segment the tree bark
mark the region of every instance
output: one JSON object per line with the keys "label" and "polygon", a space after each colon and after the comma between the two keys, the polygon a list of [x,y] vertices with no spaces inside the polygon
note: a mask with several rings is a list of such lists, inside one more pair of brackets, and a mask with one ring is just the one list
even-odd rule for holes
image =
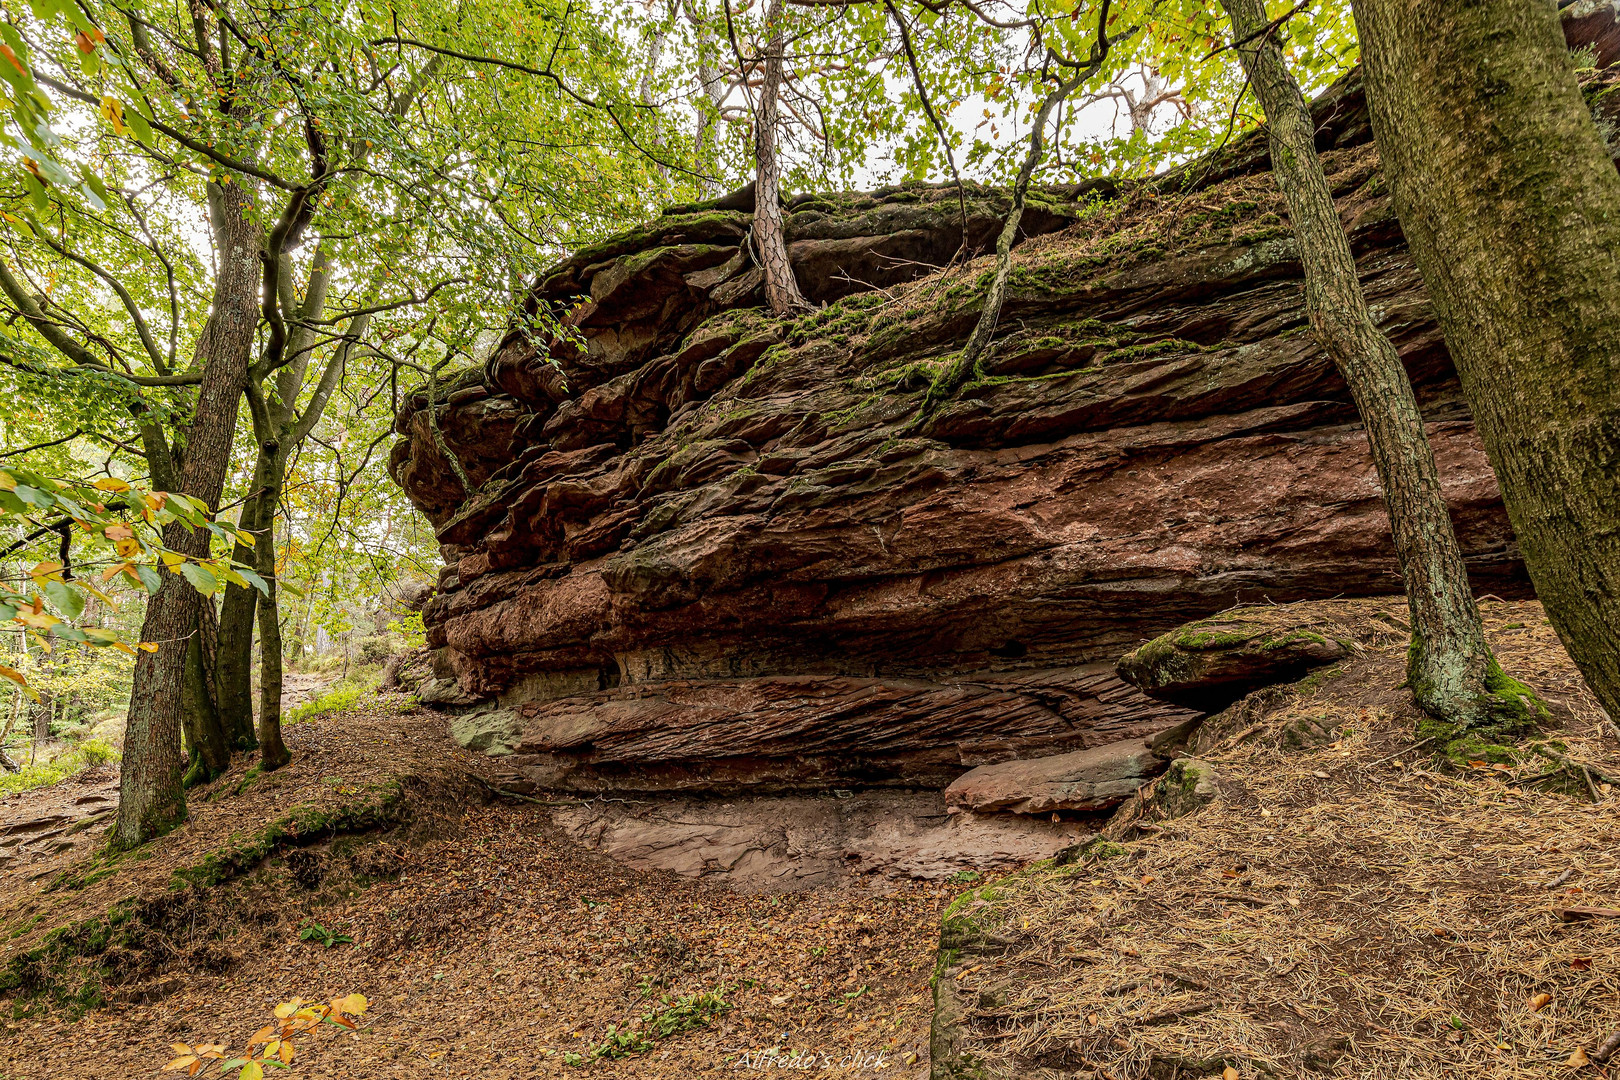
{"label": "tree bark", "polygon": [[268,585],[268,594],[260,598],[257,604],[261,647],[261,676],[258,733],[262,766],[266,771],[277,769],[290,762],[291,756],[282,738],[281,725],[281,701],[283,678],[281,631],[278,612],[274,531],[273,524],[260,535],[257,546],[258,562],[257,569]]}
{"label": "tree bark", "polygon": [[784,43],[780,16],[781,0],[772,0],[766,16],[766,32],[769,36],[764,56],[765,70],[755,122],[756,185],[752,240],[763,270],[767,304],[774,313],[782,314],[810,307],[800,291],[789,259],[784,236],[784,221],[780,195],[780,163],[777,151],[778,101],[783,79]]}
{"label": "tree bark", "polygon": [[[190,764],[182,780],[184,788],[216,779],[228,769],[231,749],[218,716],[210,683],[211,672],[202,643],[202,634],[193,634],[186,647],[182,716],[182,730]],[[197,605],[200,611],[207,602],[203,601]]]}
{"label": "tree bark", "polygon": [[[219,263],[211,312],[194,350],[203,371],[184,447],[180,447],[179,488],[216,509],[229,463],[238,410],[258,319],[260,236],[247,193],[234,183],[210,187],[209,198]],[[187,643],[197,629],[199,593],[179,574],[164,574],[161,587],[149,601],[140,640],[158,645],[156,652],[141,651],[137,658],[128,713],[121,770],[119,813],[112,840],[115,846],[130,848],[173,828],[185,818],[181,735]],[[174,524],[164,530],[167,546],[189,555],[207,555],[210,533]]]}
{"label": "tree bark", "polygon": [[1538,595],[1571,657],[1610,716],[1620,717],[1620,217],[1620,177],[1576,83],[1556,8],[1544,0],[1354,0],[1374,131],[1402,226],[1433,303]]}
{"label": "tree bark", "polygon": [[[234,750],[248,751],[256,748],[251,682],[253,631],[258,591],[250,586],[228,584],[224,592],[219,620],[219,640],[216,667],[220,720],[228,741]],[[251,496],[243,505],[238,524],[240,530],[257,536],[261,527],[259,523],[260,500]],[[246,565],[255,565],[254,548],[238,543],[233,550],[233,560]]]}
{"label": "tree bark", "polygon": [[1485,639],[1418,405],[1397,351],[1373,319],[1359,281],[1359,273],[1316,151],[1314,121],[1280,48],[1283,25],[1269,30],[1264,0],[1224,0],[1241,61],[1265,113],[1275,180],[1285,198],[1304,269],[1306,306],[1313,332],[1344,378],[1363,422],[1388,512],[1396,552],[1404,580],[1413,630],[1408,659],[1409,683],[1419,706],[1435,718],[1469,728],[1492,722],[1505,729],[1518,729],[1530,720],[1521,695],[1493,693],[1501,674]]}

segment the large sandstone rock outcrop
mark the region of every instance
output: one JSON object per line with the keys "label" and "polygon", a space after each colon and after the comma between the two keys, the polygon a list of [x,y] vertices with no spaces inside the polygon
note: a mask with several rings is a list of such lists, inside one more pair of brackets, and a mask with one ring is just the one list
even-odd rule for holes
{"label": "large sandstone rock outcrop", "polygon": [[[1345,387],[1306,330],[1298,257],[1256,138],[1153,185],[1094,184],[1043,192],[1032,210],[986,377],[925,421],[917,413],[929,375],[963,344],[977,314],[988,259],[939,275],[963,237],[955,193],[924,186],[794,200],[787,228],[800,283],[825,309],[778,320],[758,310],[758,278],[738,248],[750,222],[747,198],[677,211],[560,263],[535,288],[529,314],[554,315],[564,328],[549,341],[515,329],[484,365],[441,382],[439,425],[479,489],[465,494],[435,448],[420,391],[400,411],[391,471],[437,527],[447,568],[426,613],[441,702],[489,701],[513,712],[499,745],[514,769],[551,788],[713,789],[946,784],[973,765],[1074,751],[1144,735],[1191,715],[1120,681],[1113,661],[1144,638],[1243,601],[1393,593],[1400,587],[1375,473]],[[1526,589],[1513,539],[1424,292],[1389,204],[1354,81],[1319,101],[1320,140],[1373,307],[1399,347],[1425,409],[1443,483],[1477,587],[1505,595]],[[969,247],[992,236],[1004,199],[975,188],[967,206]]]}

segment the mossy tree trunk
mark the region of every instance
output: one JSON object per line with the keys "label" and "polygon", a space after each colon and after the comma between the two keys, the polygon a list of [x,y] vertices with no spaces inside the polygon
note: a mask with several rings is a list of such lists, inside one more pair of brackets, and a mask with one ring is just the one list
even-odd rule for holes
{"label": "mossy tree trunk", "polygon": [[1401,224],[1429,292],[1537,592],[1569,653],[1610,716],[1620,717],[1620,178],[1578,88],[1555,6],[1544,0],[1354,0],[1374,131]]}
{"label": "mossy tree trunk", "polygon": [[[189,758],[189,766],[183,778],[183,785],[188,787],[215,779],[229,767],[231,749],[226,739],[215,705],[210,668],[205,656],[201,632],[192,635],[186,647],[182,717],[182,731]],[[209,602],[203,599],[199,607]]]}
{"label": "mossy tree trunk", "polygon": [[1376,324],[1363,293],[1356,264],[1315,148],[1315,126],[1298,84],[1286,64],[1279,41],[1287,29],[1269,22],[1263,0],[1222,0],[1232,24],[1234,46],[1265,113],[1275,180],[1285,198],[1304,270],[1306,305],[1313,333],[1343,375],[1363,422],[1388,511],[1395,548],[1404,580],[1413,630],[1408,662],[1410,683],[1419,706],[1435,717],[1470,728],[1493,720],[1514,726],[1526,720],[1519,696],[1497,697],[1491,689],[1499,674],[1485,638],[1415,395],[1396,349]]}
{"label": "mossy tree trunk", "polygon": [[268,593],[260,598],[257,604],[261,650],[260,702],[257,731],[262,767],[267,770],[278,769],[291,761],[291,755],[283,740],[281,728],[281,699],[283,683],[283,664],[277,593],[274,529],[272,524],[259,537],[257,570],[268,586]]}

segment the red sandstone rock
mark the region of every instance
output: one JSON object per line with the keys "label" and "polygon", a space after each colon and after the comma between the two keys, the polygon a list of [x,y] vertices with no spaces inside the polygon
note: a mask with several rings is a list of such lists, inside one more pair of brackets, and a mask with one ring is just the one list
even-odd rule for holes
{"label": "red sandstone rock", "polygon": [[[1299,264],[1262,169],[1265,146],[1253,137],[1189,171],[1135,210],[1149,221],[1112,248],[1086,232],[1080,188],[1045,193],[1027,232],[1075,229],[1023,245],[985,378],[922,423],[917,411],[931,371],[962,345],[977,314],[977,273],[906,287],[921,262],[946,262],[962,238],[954,194],[926,186],[798,201],[788,224],[806,293],[838,303],[794,320],[739,309],[752,288],[735,248],[750,219],[735,207],[677,213],[569,259],[546,276],[534,297],[578,332],[547,347],[516,334],[446,392],[485,388],[440,406],[440,426],[480,490],[467,498],[431,443],[421,391],[401,409],[392,473],[438,527],[447,569],[425,614],[439,675],[456,677],[464,694],[521,706],[522,736],[513,764],[555,786],[667,789],[945,783],[980,762],[1087,748],[1160,728],[1189,715],[1118,680],[1111,662],[1141,640],[1239,602],[1396,593],[1401,588],[1375,472],[1345,387],[1306,330]],[[1444,488],[1477,589],[1510,596],[1528,590],[1510,529],[1419,279],[1377,177],[1364,110],[1352,79],[1319,102],[1320,140],[1374,310],[1397,344],[1423,405]],[[968,241],[992,236],[1002,195],[974,190]],[[887,290],[852,294],[856,278]]]}

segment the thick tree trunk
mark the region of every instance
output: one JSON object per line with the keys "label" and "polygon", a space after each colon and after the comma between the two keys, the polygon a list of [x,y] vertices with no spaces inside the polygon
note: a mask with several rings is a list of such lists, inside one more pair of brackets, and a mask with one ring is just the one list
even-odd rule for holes
{"label": "thick tree trunk", "polygon": [[1492,721],[1513,730],[1530,720],[1520,694],[1495,695],[1500,672],[1487,645],[1418,405],[1397,351],[1373,319],[1360,284],[1358,270],[1315,148],[1315,129],[1308,107],[1278,45],[1285,27],[1265,31],[1268,20],[1263,0],[1223,0],[1243,65],[1266,116],[1275,179],[1286,200],[1305,275],[1306,306],[1314,334],[1343,375],[1364,424],[1389,515],[1396,552],[1403,576],[1414,633],[1408,659],[1410,685],[1420,707],[1437,718],[1470,728]]}
{"label": "thick tree trunk", "polygon": [[[182,716],[182,728],[190,765],[183,778],[183,786],[188,787],[215,779],[229,768],[230,748],[219,720],[210,683],[211,674],[200,633],[192,636],[186,647]],[[202,608],[208,601],[202,601],[197,607]]]}
{"label": "thick tree trunk", "polygon": [[[158,644],[156,652],[141,651],[136,664],[127,719],[121,770],[119,814],[112,841],[118,847],[133,847],[177,825],[185,816],[181,735],[187,643],[197,628],[199,594],[178,574],[164,574],[160,589],[149,601],[140,640]],[[180,490],[217,508],[229,463],[238,409],[258,319],[260,237],[247,194],[235,183],[210,190],[219,262],[212,310],[194,349],[203,371],[178,473]],[[174,549],[192,555],[207,555],[210,533],[174,525],[165,530],[165,542]]]}
{"label": "thick tree trunk", "polygon": [[1577,86],[1554,3],[1536,0],[1354,0],[1373,126],[1402,226],[1430,294],[1538,595],[1569,653],[1610,716],[1620,717],[1620,177]]}
{"label": "thick tree trunk", "polygon": [[[227,585],[221,606],[216,674],[220,720],[227,739],[234,750],[248,751],[256,748],[251,681],[251,669],[254,621],[258,591],[251,587]],[[260,502],[257,498],[250,498],[244,503],[239,522],[239,528],[256,536],[260,529],[258,517]],[[232,558],[246,565],[255,565],[254,548],[239,543],[235,547]]]}
{"label": "thick tree trunk", "polygon": [[780,164],[777,151],[778,101],[783,78],[784,44],[780,18],[781,0],[772,0],[767,15],[767,31],[770,35],[764,56],[765,70],[755,121],[756,192],[752,237],[757,256],[762,264],[767,304],[774,313],[781,314],[810,307],[798,287],[785,244],[783,215],[780,194]]}

